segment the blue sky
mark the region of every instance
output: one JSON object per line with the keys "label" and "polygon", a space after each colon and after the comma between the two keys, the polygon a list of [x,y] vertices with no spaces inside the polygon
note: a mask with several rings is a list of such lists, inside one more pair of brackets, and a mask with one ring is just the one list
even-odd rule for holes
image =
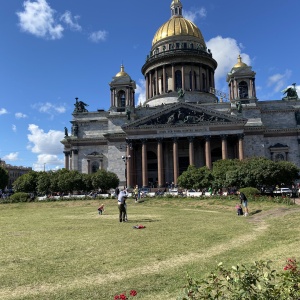
{"label": "blue sky", "polygon": [[[2,38],[0,49],[0,125],[1,131],[0,158],[13,165],[31,167],[35,170],[46,170],[62,168],[64,160],[60,141],[64,136],[64,127],[69,128],[76,97],[88,104],[87,110],[108,109],[110,105],[110,96],[109,83],[114,75],[120,71],[120,64],[124,64],[125,70],[137,84],[136,101],[144,101],[144,81],[140,70],[150,49],[153,37],[157,29],[170,18],[170,8],[171,0],[122,0],[109,1],[89,0],[85,1],[63,0],[0,0],[0,34]],[[298,22],[300,7],[300,0],[247,1],[201,0],[182,0],[184,15],[198,26],[219,65],[216,74],[216,88],[227,93],[226,75],[237,61],[237,56],[241,54],[244,62],[251,65],[256,74],[257,97],[261,100],[281,100],[283,89],[295,82],[300,96],[299,28]]]}

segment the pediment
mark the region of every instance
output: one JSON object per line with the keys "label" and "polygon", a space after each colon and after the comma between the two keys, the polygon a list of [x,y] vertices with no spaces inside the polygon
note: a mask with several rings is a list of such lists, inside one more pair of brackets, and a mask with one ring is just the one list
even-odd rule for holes
{"label": "pediment", "polygon": [[237,117],[221,113],[215,110],[208,109],[191,104],[185,103],[179,103],[161,110],[148,116],[135,121],[129,124],[124,124],[123,129],[148,128],[170,127],[197,126],[201,126],[219,124],[226,124],[230,125],[230,123],[245,123],[248,121],[246,119],[242,119]]}

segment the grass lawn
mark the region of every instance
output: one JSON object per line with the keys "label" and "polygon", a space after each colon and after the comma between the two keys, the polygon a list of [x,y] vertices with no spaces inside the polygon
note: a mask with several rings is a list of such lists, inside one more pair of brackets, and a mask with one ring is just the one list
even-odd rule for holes
{"label": "grass lawn", "polygon": [[[185,283],[187,271],[193,278],[198,278],[210,272],[221,261],[226,267],[242,263],[249,264],[256,260],[272,260],[274,265],[280,270],[285,264],[286,258],[291,257],[298,259],[300,255],[300,207],[269,203],[249,202],[250,217],[236,216],[235,209],[236,200],[218,200],[177,199],[147,199],[141,203],[135,203],[132,199],[128,199],[128,223],[119,223],[116,200],[100,200],[6,204],[0,205],[0,299],[45,300],[79,299],[84,300],[111,300],[117,294],[134,289],[138,294],[134,299],[152,299],[167,300],[176,299]],[[97,208],[101,203],[106,204],[103,216],[98,215]],[[132,229],[137,224],[145,225],[146,229]]]}

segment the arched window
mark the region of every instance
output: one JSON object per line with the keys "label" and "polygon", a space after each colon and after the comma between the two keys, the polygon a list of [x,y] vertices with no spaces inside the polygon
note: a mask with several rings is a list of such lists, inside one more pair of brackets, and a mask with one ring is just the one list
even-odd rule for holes
{"label": "arched window", "polygon": [[248,99],[248,86],[247,82],[243,81],[241,81],[238,86],[239,92],[239,98],[242,99]]}
{"label": "arched window", "polygon": [[178,69],[175,73],[175,91],[179,90],[178,89],[182,88],[182,77],[180,69],[179,71]]}
{"label": "arched window", "polygon": [[125,93],[122,89],[118,94],[119,104],[120,107],[125,107],[126,104],[126,100]]}
{"label": "arched window", "polygon": [[198,73],[194,72],[194,89],[197,90],[198,89],[197,82],[197,74]]}

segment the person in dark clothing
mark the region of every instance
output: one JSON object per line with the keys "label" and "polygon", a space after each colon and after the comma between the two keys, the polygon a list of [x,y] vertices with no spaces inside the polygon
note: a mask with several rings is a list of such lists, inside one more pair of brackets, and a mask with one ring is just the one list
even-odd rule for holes
{"label": "person in dark clothing", "polygon": [[239,196],[240,202],[243,206],[245,210],[245,212],[244,216],[248,216],[249,215],[248,206],[248,200],[245,194],[239,191],[237,191],[237,193]]}

